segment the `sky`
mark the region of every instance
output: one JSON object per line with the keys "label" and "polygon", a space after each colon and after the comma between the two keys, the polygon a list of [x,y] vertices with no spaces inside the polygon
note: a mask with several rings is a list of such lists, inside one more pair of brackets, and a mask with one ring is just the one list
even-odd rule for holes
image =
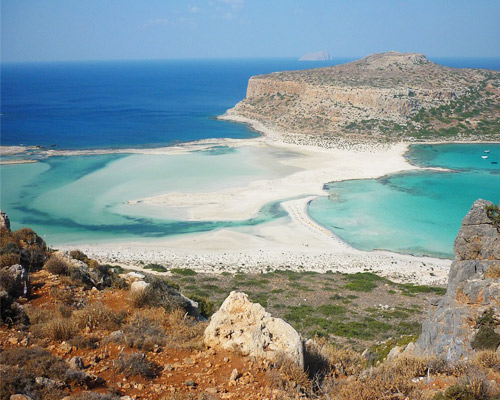
{"label": "sky", "polygon": [[431,57],[500,57],[500,0],[61,0],[1,0],[1,62],[93,60],[214,58],[240,58],[299,57],[305,53],[326,50],[334,57],[358,57],[391,50],[423,53]]}

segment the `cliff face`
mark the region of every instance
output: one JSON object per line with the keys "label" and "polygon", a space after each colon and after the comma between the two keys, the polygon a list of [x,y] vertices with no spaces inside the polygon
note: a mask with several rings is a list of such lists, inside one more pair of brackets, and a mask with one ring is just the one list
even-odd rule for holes
{"label": "cliff face", "polygon": [[[269,127],[286,132],[320,135],[418,136],[431,129],[454,129],[464,122],[466,127],[451,133],[472,135],[480,121],[487,120],[488,124],[480,133],[489,134],[489,123],[497,127],[500,120],[500,72],[494,71],[449,68],[431,62],[423,55],[391,52],[373,55],[357,61],[337,66],[300,71],[281,72],[251,77],[249,81],[246,98],[226,113],[260,121]],[[426,113],[437,108],[437,112]],[[492,134],[499,134],[492,128]]]}
{"label": "cliff face", "polygon": [[422,333],[417,342],[417,353],[435,355],[453,362],[463,357],[468,357],[477,349],[496,349],[500,343],[499,327],[500,315],[500,229],[488,213],[487,209],[492,203],[478,199],[464,219],[460,230],[454,244],[455,259],[451,266],[447,291],[444,297],[431,305],[428,318],[423,324]]}

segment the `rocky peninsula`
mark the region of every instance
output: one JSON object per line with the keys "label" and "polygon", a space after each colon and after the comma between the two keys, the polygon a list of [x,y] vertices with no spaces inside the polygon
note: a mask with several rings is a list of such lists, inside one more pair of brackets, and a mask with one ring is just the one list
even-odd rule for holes
{"label": "rocky peninsula", "polygon": [[229,110],[223,118],[252,124],[259,130],[277,131],[285,142],[301,144],[317,144],[323,147],[337,147],[339,142],[362,143],[405,141],[411,140],[440,141],[473,140],[482,141],[500,139],[498,128],[500,121],[500,71],[454,68],[439,65],[428,60],[423,54],[388,52],[369,56],[360,60],[331,67],[294,71],[277,72],[250,78],[245,99]]}

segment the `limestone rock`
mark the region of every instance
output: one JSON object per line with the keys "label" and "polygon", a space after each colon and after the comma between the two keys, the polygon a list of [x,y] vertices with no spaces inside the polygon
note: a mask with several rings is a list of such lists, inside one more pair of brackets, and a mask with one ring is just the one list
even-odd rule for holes
{"label": "limestone rock", "polygon": [[303,349],[303,340],[293,327],[281,319],[272,317],[260,304],[250,302],[246,294],[233,291],[225,300],[218,311],[212,316],[209,324],[205,331],[204,338],[205,344],[209,347],[235,351],[245,355],[273,360],[282,355],[286,356],[302,368],[304,364]]}
{"label": "limestone rock", "polygon": [[75,370],[80,370],[84,368],[84,364],[82,358],[77,356],[73,357],[68,361],[68,365],[71,366],[69,367]]}
{"label": "limestone rock", "polygon": [[29,283],[29,279],[28,274],[24,267],[20,264],[16,264],[11,266],[6,269],[12,277],[14,282],[14,293],[10,293],[15,296],[13,297],[26,296],[28,293]]}
{"label": "limestone rock", "polygon": [[0,283],[0,289],[6,291],[11,296],[15,298],[22,296],[26,296],[28,292],[29,284],[29,279],[28,274],[24,267],[20,264],[16,264],[3,269],[4,274]]}
{"label": "limestone rock", "polygon": [[147,288],[149,284],[147,282],[138,280],[137,281],[133,281],[130,287],[130,290],[132,293],[137,292],[141,292]]}
{"label": "limestone rock", "polygon": [[[428,319],[423,323],[422,332],[417,342],[415,350],[416,354],[434,355],[452,361],[470,357],[474,351],[471,345],[477,331],[476,320],[488,310],[493,310],[493,318],[500,316],[500,306],[498,302],[500,298],[500,232],[488,216],[485,208],[493,203],[482,200],[477,200],[464,219],[454,244],[455,258],[450,269],[447,291],[443,298],[437,302],[431,302]],[[500,330],[497,325],[496,331]]]}
{"label": "limestone rock", "polygon": [[4,228],[8,231],[10,232],[11,230],[10,225],[10,221],[6,213],[5,213],[0,210],[0,228]]}

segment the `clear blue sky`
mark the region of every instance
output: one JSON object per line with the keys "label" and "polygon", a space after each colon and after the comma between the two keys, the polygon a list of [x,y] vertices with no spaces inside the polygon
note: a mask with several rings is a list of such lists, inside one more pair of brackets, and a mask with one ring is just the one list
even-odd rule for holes
{"label": "clear blue sky", "polygon": [[335,57],[361,56],[391,50],[406,52],[421,52],[433,57],[500,57],[500,0],[236,0],[1,0],[1,49],[2,61],[101,60],[126,59],[216,58],[249,57],[298,57],[307,52],[325,50]]}

